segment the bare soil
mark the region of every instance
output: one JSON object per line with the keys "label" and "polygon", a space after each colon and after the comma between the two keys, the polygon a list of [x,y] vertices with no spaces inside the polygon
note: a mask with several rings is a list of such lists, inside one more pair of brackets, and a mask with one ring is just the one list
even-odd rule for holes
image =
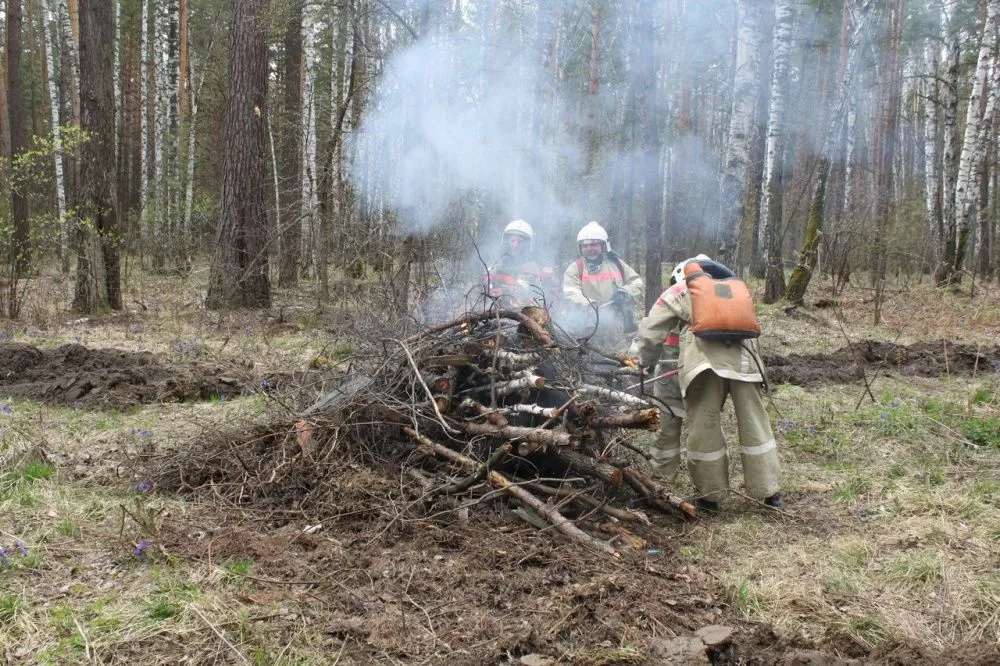
{"label": "bare soil", "polygon": [[110,348],[92,348],[71,342],[55,348],[41,348],[23,343],[0,343],[0,391],[6,396],[49,403],[124,411],[141,404],[202,401],[229,398],[260,390],[271,391],[285,387],[292,379],[300,383],[306,378],[286,373],[257,377],[236,366],[193,362],[178,365],[148,352],[133,352]]}
{"label": "bare soil", "polygon": [[944,339],[937,342],[902,345],[869,339],[863,340],[828,354],[798,354],[765,356],[768,376],[772,382],[808,386],[826,383],[850,383],[875,376],[922,377],[962,376],[966,377],[992,375],[1000,372],[1000,346],[985,347],[965,344],[956,344]]}
{"label": "bare soil", "polygon": [[[72,343],[53,348],[42,348],[22,343],[2,343],[0,347],[0,392],[11,397],[89,408],[126,410],[140,404],[201,401],[234,397],[248,392],[284,388],[292,380],[301,385],[308,378],[289,374],[250,375],[245,369],[230,365],[193,362],[175,363],[148,352],[133,352],[109,348],[94,348]],[[864,340],[829,354],[810,354],[772,355],[765,358],[769,379],[773,382],[807,386],[826,383],[851,383],[873,375],[936,377],[947,375],[966,376],[994,374],[1000,371],[1000,348],[942,342],[901,345],[873,340]]]}

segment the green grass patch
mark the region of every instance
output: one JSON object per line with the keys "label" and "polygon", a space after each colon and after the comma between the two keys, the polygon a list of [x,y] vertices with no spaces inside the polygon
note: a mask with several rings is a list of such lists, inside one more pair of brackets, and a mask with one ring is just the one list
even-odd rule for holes
{"label": "green grass patch", "polygon": [[868,492],[869,484],[868,480],[859,473],[855,473],[850,475],[844,480],[835,485],[834,498],[839,501],[844,502],[853,502],[858,500]]}
{"label": "green grass patch", "polygon": [[761,586],[748,579],[728,574],[723,576],[721,580],[725,597],[728,602],[748,619],[757,620],[764,620],[770,615],[773,605],[772,600],[761,590]]}
{"label": "green grass patch", "polygon": [[978,446],[996,448],[1000,448],[1000,419],[994,418],[986,418],[972,417],[961,422],[958,428],[962,435],[972,443]]}
{"label": "green grass patch", "polygon": [[155,622],[168,619],[177,615],[180,611],[179,607],[163,599],[152,599],[147,602],[146,611],[147,617]]}
{"label": "green grass patch", "polygon": [[239,586],[246,586],[249,582],[248,578],[253,567],[253,560],[247,556],[239,559],[232,560],[221,565],[223,576],[223,580],[228,584]]}
{"label": "green grass patch", "polygon": [[943,578],[941,558],[938,550],[931,548],[900,553],[891,558],[884,566],[884,576],[888,583],[907,589],[915,589],[929,587],[940,583]]}
{"label": "green grass patch", "polygon": [[841,618],[836,624],[836,631],[841,634],[870,647],[874,647],[885,640],[889,634],[884,618],[876,612],[859,616]]}
{"label": "green grass patch", "polygon": [[22,607],[22,600],[18,595],[12,594],[4,594],[0,596],[0,625],[8,625],[13,623],[16,619]]}

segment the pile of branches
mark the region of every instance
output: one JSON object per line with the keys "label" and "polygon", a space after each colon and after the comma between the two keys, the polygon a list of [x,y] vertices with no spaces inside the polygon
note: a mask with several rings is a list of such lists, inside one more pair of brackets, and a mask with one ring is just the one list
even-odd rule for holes
{"label": "pile of branches", "polygon": [[659,430],[659,411],[650,397],[625,390],[627,384],[641,385],[641,374],[627,355],[603,352],[560,331],[543,308],[531,306],[518,310],[494,309],[464,315],[407,337],[382,339],[384,361],[369,374],[354,377],[353,386],[332,391],[303,414],[303,418],[335,408],[351,414],[350,420],[393,426],[413,447],[407,472],[431,496],[501,490],[518,504],[515,514],[541,528],[552,529],[597,550],[612,551],[608,542],[590,536],[570,516],[600,517],[613,523],[649,523],[645,513],[620,505],[641,506],[687,519],[696,518],[698,509],[651,478],[637,460],[648,459],[648,454],[631,444],[630,430]]}
{"label": "pile of branches", "polygon": [[591,535],[595,528],[634,544],[628,525],[649,525],[648,509],[685,519],[697,518],[697,509],[645,473],[647,454],[631,443],[637,430],[658,431],[660,413],[649,397],[625,390],[642,377],[626,355],[602,352],[560,331],[543,308],[529,307],[519,310],[492,309],[464,315],[407,337],[368,340],[369,360],[337,388],[278,427],[261,428],[240,441],[230,438],[223,446],[188,454],[199,459],[168,462],[155,477],[157,485],[189,490],[208,489],[213,496],[256,509],[319,517],[334,504],[319,506],[318,498],[338,496],[337,510],[345,511],[343,488],[331,489],[345,477],[334,465],[343,462],[345,438],[368,455],[367,463],[389,459],[401,465],[411,493],[425,505],[442,501],[465,506],[498,497],[510,498],[516,516],[546,531],[556,531],[593,550],[615,552],[611,542]]}

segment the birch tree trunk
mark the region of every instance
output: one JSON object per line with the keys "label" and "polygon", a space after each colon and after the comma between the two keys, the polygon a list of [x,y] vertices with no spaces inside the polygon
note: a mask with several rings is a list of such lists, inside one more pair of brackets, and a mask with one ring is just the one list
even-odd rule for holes
{"label": "birch tree trunk", "polygon": [[150,139],[151,133],[149,107],[149,100],[150,80],[148,75],[150,64],[149,25],[149,3],[153,0],[142,0],[141,13],[141,38],[139,48],[141,53],[139,77],[140,81],[140,196],[139,223],[145,237],[148,232],[150,153]]}
{"label": "birch tree trunk", "polygon": [[764,37],[762,12],[767,4],[754,0],[737,0],[739,18],[732,109],[730,119],[728,142],[724,159],[720,190],[721,205],[718,250],[719,259],[725,264],[736,267],[740,262],[738,240],[740,236],[740,228],[746,225],[745,212],[747,181],[747,168],[751,158],[751,148],[755,130],[755,113],[757,99],[761,49]]}
{"label": "birch tree trunk", "polygon": [[775,11],[774,38],[769,117],[759,244],[763,251],[762,261],[765,284],[764,303],[772,303],[784,297],[785,287],[781,248],[783,156],[785,145],[784,117],[788,86],[788,67],[793,36],[794,10],[793,0],[776,0]]}
{"label": "birch tree trunk", "polygon": [[[939,23],[935,22],[931,26],[939,28],[927,37],[924,48],[925,80],[924,122],[925,204],[929,236],[932,240],[932,252],[939,251],[944,234],[942,212],[942,180],[941,157],[939,149],[941,138],[939,119],[940,81],[940,48],[936,33],[940,34]],[[927,13],[933,22],[938,16],[935,5],[937,0],[927,0]]]}
{"label": "birch tree trunk", "polygon": [[944,231],[941,252],[942,259],[935,272],[935,280],[939,287],[950,283],[954,263],[957,241],[956,214],[956,182],[960,150],[958,131],[958,100],[959,72],[961,57],[958,29],[951,16],[949,3],[943,2],[941,6],[941,29],[943,60],[946,66],[941,84],[943,119],[942,196],[942,214]]}
{"label": "birch tree trunk", "polygon": [[53,138],[53,147],[58,220],[58,226],[60,230],[60,265],[64,268],[64,272],[68,269],[69,241],[66,224],[66,196],[63,172],[63,155],[60,120],[60,108],[56,70],[54,65],[53,50],[58,41],[52,34],[58,30],[56,14],[53,10],[54,0],[47,0],[45,10],[45,54],[48,72],[48,89]]}
{"label": "birch tree trunk", "polygon": [[989,81],[995,59],[994,49],[1000,8],[1000,2],[988,2],[987,15],[983,26],[976,70],[966,115],[965,129],[956,187],[956,248],[950,283],[960,283],[970,226],[979,196],[978,180],[985,155],[985,134],[980,138],[980,127],[989,126],[990,110],[985,108],[982,103],[988,94]]}
{"label": "birch tree trunk", "polygon": [[985,277],[989,277],[991,273],[990,267],[991,263],[992,245],[991,223],[989,213],[989,172],[991,153],[991,136],[994,144],[998,143],[995,132],[995,125],[1000,97],[1000,63],[995,58],[992,64],[987,102],[977,140],[980,147],[981,160],[975,167],[976,171],[977,197],[976,216],[979,230],[974,254],[978,262],[978,271]]}
{"label": "birch tree trunk", "polygon": [[304,276],[316,263],[315,249],[316,223],[316,216],[318,208],[316,96],[315,94],[317,61],[316,42],[316,8],[312,3],[303,8],[302,30],[303,34],[302,112],[301,125],[302,156],[301,207],[301,246],[300,250],[301,264],[299,273]]}

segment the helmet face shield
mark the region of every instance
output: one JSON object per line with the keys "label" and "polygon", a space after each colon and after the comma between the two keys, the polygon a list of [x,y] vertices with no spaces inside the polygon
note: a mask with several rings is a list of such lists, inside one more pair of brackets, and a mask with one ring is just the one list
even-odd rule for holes
{"label": "helmet face shield", "polygon": [[592,221],[582,227],[578,233],[577,238],[578,248],[581,255],[588,259],[596,259],[610,248],[607,231],[596,221]]}
{"label": "helmet face shield", "polygon": [[534,230],[528,223],[523,220],[518,219],[511,222],[505,227],[502,236],[502,242],[504,251],[516,256],[523,253],[531,251],[534,234]]}

